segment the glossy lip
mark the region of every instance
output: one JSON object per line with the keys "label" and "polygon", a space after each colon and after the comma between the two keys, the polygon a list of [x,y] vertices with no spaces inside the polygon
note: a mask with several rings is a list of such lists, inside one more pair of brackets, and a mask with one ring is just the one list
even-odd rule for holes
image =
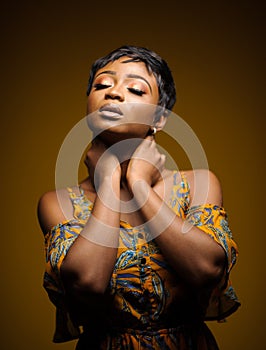
{"label": "glossy lip", "polygon": [[105,104],[99,109],[99,113],[103,116],[109,118],[116,119],[120,118],[123,114],[121,110],[117,104]]}

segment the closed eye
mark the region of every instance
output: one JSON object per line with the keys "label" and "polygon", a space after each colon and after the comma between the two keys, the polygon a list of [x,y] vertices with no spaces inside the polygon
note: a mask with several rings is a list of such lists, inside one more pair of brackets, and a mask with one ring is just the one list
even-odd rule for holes
{"label": "closed eye", "polygon": [[108,84],[103,84],[97,83],[99,84],[95,84],[93,87],[96,89],[94,90],[99,90],[104,89],[112,86]]}
{"label": "closed eye", "polygon": [[139,96],[143,96],[141,95],[145,94],[145,91],[139,89],[133,88],[128,87],[127,89],[131,92]]}

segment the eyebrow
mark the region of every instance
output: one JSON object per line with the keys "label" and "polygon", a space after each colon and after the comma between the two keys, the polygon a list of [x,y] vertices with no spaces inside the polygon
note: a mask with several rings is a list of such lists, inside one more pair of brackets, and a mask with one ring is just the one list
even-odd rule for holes
{"label": "eyebrow", "polygon": [[[129,78],[134,78],[143,80],[148,86],[151,92],[152,92],[152,89],[150,83],[143,77],[139,75],[135,74],[127,74],[126,77]],[[102,72],[101,72],[95,76],[95,78],[99,76],[100,75],[105,74],[116,75],[116,72],[115,71],[107,70]]]}

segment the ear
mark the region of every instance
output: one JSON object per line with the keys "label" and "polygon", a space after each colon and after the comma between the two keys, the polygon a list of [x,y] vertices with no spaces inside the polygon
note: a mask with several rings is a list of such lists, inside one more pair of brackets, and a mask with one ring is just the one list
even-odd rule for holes
{"label": "ear", "polygon": [[159,131],[163,129],[166,123],[167,119],[168,118],[163,115],[162,115],[156,119],[155,122],[154,126],[156,127],[157,131]]}

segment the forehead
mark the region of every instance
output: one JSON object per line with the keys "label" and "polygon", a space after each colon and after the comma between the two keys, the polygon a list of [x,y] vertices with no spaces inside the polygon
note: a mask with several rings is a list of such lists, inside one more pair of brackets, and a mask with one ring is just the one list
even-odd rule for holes
{"label": "forehead", "polygon": [[150,81],[156,83],[156,79],[152,72],[150,74],[144,62],[140,61],[131,61],[130,63],[131,58],[126,56],[124,56],[112,62],[110,62],[106,65],[98,70],[95,75],[95,76],[106,71],[112,71],[116,73],[116,75],[136,74],[140,75],[144,77]]}

